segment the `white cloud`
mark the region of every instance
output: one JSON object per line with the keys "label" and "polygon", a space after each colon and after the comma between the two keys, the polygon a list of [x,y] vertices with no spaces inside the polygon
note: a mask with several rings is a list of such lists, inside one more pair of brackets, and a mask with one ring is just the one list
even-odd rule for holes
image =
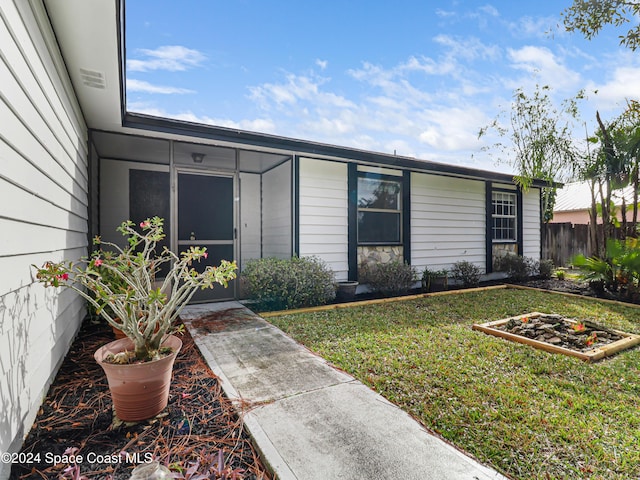
{"label": "white cloud", "polygon": [[428,57],[422,56],[420,57],[412,56],[405,62],[399,65],[400,70],[421,72],[430,75],[446,75],[455,72],[456,68],[456,64],[450,60],[445,60],[441,62],[437,62]]}
{"label": "white cloud", "polygon": [[135,51],[145,57],[147,57],[142,59],[128,59],[126,63],[128,71],[138,71],[142,72],[154,70],[179,71],[184,71],[190,68],[200,66],[206,59],[205,55],[197,50],[187,48],[183,46],[173,45],[175,46],[161,46],[154,50],[148,49],[142,49]]}
{"label": "white cloud", "polygon": [[417,88],[409,82],[406,76],[406,71],[430,71],[429,62],[422,62],[412,57],[405,63],[390,69],[385,69],[378,65],[374,65],[370,63],[365,63],[361,69],[352,69],[347,71],[348,75],[357,80],[380,90],[383,97],[395,99],[402,99],[402,103],[413,104],[414,105],[433,100],[431,96],[426,90]]}
{"label": "white cloud", "polygon": [[451,151],[460,151],[478,149],[481,144],[477,137],[479,126],[487,123],[486,114],[477,107],[469,106],[465,107],[451,106],[443,106],[427,113],[426,117],[430,120],[418,137],[421,142],[438,150]]}
{"label": "white cloud", "polygon": [[552,16],[538,17],[524,16],[513,22],[509,22],[507,25],[513,36],[517,38],[539,38],[543,39],[558,35],[561,36],[565,34],[565,29],[560,27],[558,18]]}
{"label": "white cloud", "polygon": [[328,61],[326,60],[324,60],[316,59],[316,64],[321,70],[325,70],[326,69],[328,65]]}
{"label": "white cloud", "polygon": [[247,119],[238,121],[224,118],[218,118],[207,116],[202,116],[194,114],[193,112],[187,111],[177,113],[168,111],[151,105],[145,102],[130,102],[127,106],[129,111],[155,116],[190,122],[250,131],[266,133],[272,133],[276,131],[276,125],[270,118]]}
{"label": "white cloud", "polygon": [[514,83],[508,86],[512,88],[518,88],[522,86],[530,86],[534,83],[539,83],[543,85],[553,85],[554,89],[558,91],[569,90],[577,90],[580,86],[581,78],[579,73],[572,70],[562,63],[562,61],[551,52],[548,48],[535,46],[525,46],[519,49],[507,49],[508,58],[512,63],[512,68],[523,71],[527,74],[525,77],[514,79]]}
{"label": "white cloud", "polygon": [[145,81],[127,78],[126,85],[127,92],[138,92],[154,94],[188,94],[195,93],[195,91],[177,87],[153,85]]}
{"label": "white cloud", "polygon": [[325,92],[321,90],[321,86],[330,80],[325,78],[291,74],[287,74],[284,83],[267,83],[257,86],[249,88],[251,99],[259,103],[263,108],[267,109],[270,105],[274,103],[278,106],[291,105],[301,102],[309,102],[343,108],[348,108],[354,105],[349,101],[343,97],[330,92]]}
{"label": "white cloud", "polygon": [[443,18],[447,18],[456,17],[457,13],[454,11],[449,11],[438,8],[437,10],[436,8],[435,14],[439,17]]}
{"label": "white cloud", "polygon": [[433,40],[437,43],[448,48],[448,55],[456,58],[461,58],[467,60],[484,60],[493,61],[499,59],[501,55],[501,48],[496,45],[489,45],[485,44],[478,39],[473,37],[468,38],[454,37],[442,34],[436,36]]}
{"label": "white cloud", "polygon": [[497,9],[491,5],[487,4],[478,8],[478,11],[487,15],[494,17],[499,17],[500,15]]}
{"label": "white cloud", "polygon": [[593,98],[599,109],[616,109],[621,111],[626,105],[626,101],[630,99],[640,100],[640,83],[638,80],[640,77],[640,67],[617,67],[609,78],[605,79],[602,83],[597,83],[592,81],[588,83],[586,88],[588,92],[597,90],[599,92]]}

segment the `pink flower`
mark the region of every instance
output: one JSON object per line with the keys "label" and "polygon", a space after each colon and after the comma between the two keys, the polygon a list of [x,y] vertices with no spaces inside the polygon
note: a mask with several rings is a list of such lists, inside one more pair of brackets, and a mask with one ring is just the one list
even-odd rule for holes
{"label": "pink flower", "polygon": [[140,223],[140,227],[142,228],[146,228],[150,227],[150,222],[148,221],[144,221]]}
{"label": "pink flower", "polygon": [[98,267],[102,265],[103,261],[102,259],[98,258],[97,257],[94,261],[94,266]]}
{"label": "pink flower", "polygon": [[205,259],[208,257],[208,253],[206,252],[205,253],[204,251],[203,256]]}

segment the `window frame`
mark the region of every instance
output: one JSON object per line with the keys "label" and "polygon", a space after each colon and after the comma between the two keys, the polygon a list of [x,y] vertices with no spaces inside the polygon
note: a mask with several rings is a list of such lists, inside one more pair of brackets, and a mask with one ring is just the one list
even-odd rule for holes
{"label": "window frame", "polygon": [[[404,238],[403,227],[403,219],[404,213],[403,208],[404,180],[402,176],[388,175],[377,173],[358,171],[357,178],[356,207],[356,237],[358,246],[375,246],[388,245],[390,246],[403,245]],[[398,229],[397,234],[397,240],[391,241],[384,240],[376,241],[362,241],[360,238],[360,224],[359,217],[361,213],[380,213],[397,215],[398,220],[397,223]],[[360,205],[360,181],[364,179],[397,184],[399,189],[397,193],[397,209],[362,207]]]}
{"label": "window frame", "polygon": [[[518,196],[517,191],[507,190],[497,190],[493,189],[491,196],[491,237],[493,243],[518,243],[518,228],[519,224],[518,213]],[[505,214],[503,209],[503,213],[496,213],[496,198],[499,194],[502,198],[502,206],[508,205],[509,209],[512,213]],[[502,219],[513,220],[513,225],[512,227],[496,227],[496,220]],[[496,238],[496,233],[499,229],[501,231],[513,231],[513,236],[510,238]],[[505,204],[504,197],[511,197],[513,201]]]}

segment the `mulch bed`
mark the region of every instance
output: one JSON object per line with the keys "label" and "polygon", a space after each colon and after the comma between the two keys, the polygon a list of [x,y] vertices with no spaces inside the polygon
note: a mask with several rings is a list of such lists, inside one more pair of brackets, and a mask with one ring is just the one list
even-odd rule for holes
{"label": "mulch bed", "polygon": [[[106,378],[92,356],[98,347],[114,339],[112,331],[99,321],[87,320],[83,325],[48,393],[22,449],[22,458],[28,458],[32,463],[13,466],[10,479],[47,479],[72,478],[128,480],[135,465],[156,461],[176,472],[182,472],[188,478],[186,469],[198,462],[197,472],[209,474],[212,479],[224,478],[268,480],[272,478],[259,457],[243,427],[242,421],[223,392],[217,378],[208,367],[187,331],[182,337],[183,347],[175,363],[168,408],[158,416],[148,421],[125,424],[114,419]],[[214,466],[218,472],[208,471],[208,466]]]}

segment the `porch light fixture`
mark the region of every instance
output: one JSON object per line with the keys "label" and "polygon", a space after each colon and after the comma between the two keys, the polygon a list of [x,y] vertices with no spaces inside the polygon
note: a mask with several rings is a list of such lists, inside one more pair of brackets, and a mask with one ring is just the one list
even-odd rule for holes
{"label": "porch light fixture", "polygon": [[191,154],[194,163],[202,163],[204,158],[205,154],[201,153],[197,153],[195,152]]}

